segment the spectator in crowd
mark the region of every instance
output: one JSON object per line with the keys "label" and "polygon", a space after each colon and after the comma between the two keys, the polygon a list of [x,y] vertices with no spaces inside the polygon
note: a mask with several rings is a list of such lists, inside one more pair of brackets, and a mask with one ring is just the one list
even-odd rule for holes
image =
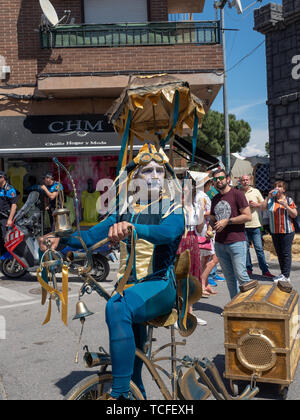
{"label": "spectator in crowd", "polygon": [[216,253],[226,280],[231,300],[239,293],[239,285],[250,281],[246,266],[247,243],[245,232],[245,223],[251,220],[251,213],[249,205],[243,192],[230,187],[230,179],[222,169],[215,172],[213,179],[215,188],[220,192],[212,200],[210,223],[216,232],[215,245]]}
{"label": "spectator in crowd", "polygon": [[[186,232],[183,236],[178,249],[177,254],[183,253],[186,249],[190,249],[191,265],[190,273],[194,276],[201,282],[200,250],[199,251],[197,236],[203,230],[203,209],[197,200],[195,200],[196,188],[196,183],[189,174],[183,181],[183,204],[185,212],[186,222]],[[196,316],[197,320],[197,324],[203,326],[207,324],[206,321]],[[194,309],[190,305],[188,311],[192,314]]]}
{"label": "spectator in crowd", "polygon": [[210,199],[211,201],[213,197],[219,193],[219,191],[214,187],[212,178],[211,178],[205,183],[204,187],[204,191],[208,196]]}
{"label": "spectator in crowd", "polygon": [[281,274],[273,279],[275,282],[280,281],[290,281],[290,275],[292,259],[292,245],[295,234],[295,229],[293,221],[297,216],[298,214],[296,206],[292,198],[286,195],[287,186],[285,182],[281,180],[274,182],[274,189],[271,190],[264,202],[264,208],[268,210],[270,231],[273,243],[279,262]]}
{"label": "spectator in crowd", "polygon": [[[209,197],[206,193],[209,189],[211,184],[211,180],[208,180],[204,186],[204,191],[198,190],[196,197],[196,202],[203,208],[204,212],[204,221],[203,228],[200,234],[201,238],[206,236],[211,242],[211,250],[204,249],[200,249],[201,262],[202,276],[202,290],[203,288],[202,297],[208,297],[212,294],[216,294],[216,292],[212,289],[212,285],[216,286],[217,285],[214,279],[216,272],[216,267],[218,260],[215,254],[214,245],[214,232],[209,224],[211,204],[211,201]],[[210,273],[212,273],[210,279],[211,281],[209,282]]]}
{"label": "spectator in crowd", "polygon": [[60,203],[59,198],[59,191],[63,191],[63,187],[61,183],[55,181],[54,176],[52,173],[49,172],[44,175],[43,180],[43,185],[41,185],[41,191],[42,189],[45,195],[45,208],[48,212],[50,221],[50,224],[53,228],[53,221],[54,223],[53,214],[54,209],[55,211],[56,205],[56,201],[57,199],[59,204]]}
{"label": "spectator in crowd", "polygon": [[[218,259],[215,253],[214,247],[215,237],[215,233],[211,228],[211,233],[208,233],[208,237],[211,237],[213,250],[214,251],[213,256],[210,260],[210,265],[212,268],[209,274],[208,279],[208,283],[213,286],[217,286],[216,280],[217,281],[225,281],[225,278],[217,274],[218,260]],[[205,183],[204,187],[204,191],[210,199],[211,200],[214,196],[218,194],[220,192],[214,188],[212,178],[211,178]],[[211,227],[210,225],[209,225],[208,224],[209,232]],[[209,207],[209,213],[207,216],[211,215],[210,214],[210,209]],[[211,206],[211,201],[210,203],[210,208]],[[208,221],[209,223],[209,219],[208,217]]]}
{"label": "spectator in crowd", "polygon": [[245,224],[245,229],[248,246],[247,253],[247,260],[246,262],[247,270],[250,277],[252,275],[253,269],[250,252],[250,243],[252,243],[254,247],[257,256],[258,264],[263,276],[269,278],[275,277],[270,273],[268,265],[265,257],[262,240],[261,233],[261,224],[259,215],[258,211],[263,209],[264,203],[264,199],[261,194],[259,190],[251,186],[251,180],[249,175],[243,175],[240,180],[241,185],[241,189],[244,193],[249,204],[251,210],[252,220]]}
{"label": "spectator in crowd", "polygon": [[18,197],[17,196],[17,192],[14,187],[8,184],[7,180],[7,176],[5,172],[0,171],[0,255],[3,255],[6,251],[4,244],[5,244],[5,240],[6,230],[12,226],[13,221],[17,208]]}

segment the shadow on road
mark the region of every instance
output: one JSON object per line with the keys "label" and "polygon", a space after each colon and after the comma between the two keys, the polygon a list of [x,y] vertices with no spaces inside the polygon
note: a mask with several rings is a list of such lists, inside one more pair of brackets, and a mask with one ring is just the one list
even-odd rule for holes
{"label": "shadow on road", "polygon": [[213,313],[220,314],[223,312],[223,308],[215,305],[204,303],[201,301],[202,302],[198,302],[193,305],[193,309],[196,310],[204,311]]}
{"label": "shadow on road", "polygon": [[60,389],[62,396],[66,396],[71,389],[78,383],[82,380],[96,373],[94,372],[96,371],[90,371],[84,370],[86,371],[74,371],[70,373],[70,374],[63,378],[62,378],[57,382],[54,384]]}
{"label": "shadow on road", "polygon": [[[259,392],[256,396],[255,399],[279,400],[283,399],[279,393],[279,384],[267,383],[257,383],[257,387],[259,388]],[[230,385],[230,380],[223,377],[223,373],[225,372],[225,356],[219,353],[213,360],[220,374],[223,379],[227,389],[230,394],[233,395]],[[239,380],[233,380],[234,384],[237,385],[239,394],[241,394],[244,390],[250,383],[250,379],[245,381]]]}

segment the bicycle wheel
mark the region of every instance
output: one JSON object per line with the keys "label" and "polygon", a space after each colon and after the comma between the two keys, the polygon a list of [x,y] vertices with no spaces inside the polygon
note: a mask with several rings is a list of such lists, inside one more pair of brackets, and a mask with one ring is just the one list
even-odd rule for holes
{"label": "bicycle wheel", "polygon": [[[97,400],[105,393],[110,393],[112,384],[112,376],[111,372],[102,373],[94,374],[82,380],[72,388],[66,396],[66,400]],[[142,400],[144,399],[142,394],[136,385],[131,381],[130,384],[130,399],[137,400]]]}

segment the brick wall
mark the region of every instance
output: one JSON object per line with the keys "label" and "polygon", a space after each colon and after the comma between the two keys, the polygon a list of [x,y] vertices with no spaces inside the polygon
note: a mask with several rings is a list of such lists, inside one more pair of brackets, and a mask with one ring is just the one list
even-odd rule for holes
{"label": "brick wall", "polygon": [[187,0],[183,1],[181,0],[168,0],[168,9],[169,13],[201,13],[203,9],[205,1],[206,0]]}
{"label": "brick wall", "polygon": [[[130,70],[137,71],[200,70],[223,69],[221,45],[211,45],[181,45],[156,47],[152,46],[144,47],[89,48],[44,50],[40,49],[39,28],[41,13],[38,0],[16,0],[12,2],[4,2],[0,19],[0,36],[1,54],[5,57],[7,65],[11,66],[11,74],[8,82],[12,84],[35,83],[37,74],[44,73],[90,72],[97,71],[123,71]],[[81,0],[51,0],[59,17],[63,16],[63,12],[66,8],[71,10],[76,23],[80,23],[82,15]],[[150,0],[151,20],[167,20],[167,0]]]}
{"label": "brick wall", "polygon": [[[42,56],[44,61],[46,54],[50,58],[50,51],[46,53],[41,51],[40,47],[39,32],[39,26],[42,13],[38,0],[16,0],[1,2],[0,27],[1,27],[0,36],[0,54],[4,56],[7,65],[11,66],[11,76],[9,83],[35,83],[35,76],[38,71],[38,63]],[[68,9],[72,10],[72,15],[77,23],[81,22],[81,0],[53,0],[52,3],[56,10],[59,18],[63,17],[63,11]]]}
{"label": "brick wall", "polygon": [[285,18],[297,12],[300,12],[300,0],[282,0],[283,10],[283,14]]}
{"label": "brick wall", "polygon": [[40,74],[42,72],[53,73],[99,71],[120,71],[124,70],[149,71],[159,70],[163,71],[172,70],[193,70],[222,68],[222,53],[220,45],[211,46],[207,45],[198,46],[194,45],[185,46],[175,45],[177,46],[147,47],[126,47],[112,48],[90,49],[74,49],[54,50],[49,58],[46,51],[44,51],[38,63],[38,70]]}

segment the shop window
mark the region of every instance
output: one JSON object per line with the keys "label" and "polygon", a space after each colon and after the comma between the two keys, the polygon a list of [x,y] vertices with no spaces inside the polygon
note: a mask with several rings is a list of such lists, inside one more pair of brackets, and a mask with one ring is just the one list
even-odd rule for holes
{"label": "shop window", "polygon": [[147,8],[147,0],[84,0],[84,9],[85,23],[105,24],[110,23],[142,23],[148,21]]}

